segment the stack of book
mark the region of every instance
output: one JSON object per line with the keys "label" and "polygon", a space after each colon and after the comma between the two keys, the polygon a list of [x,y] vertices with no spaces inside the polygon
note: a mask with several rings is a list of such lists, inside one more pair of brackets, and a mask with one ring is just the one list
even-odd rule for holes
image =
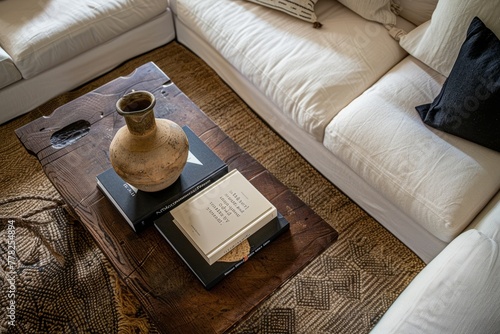
{"label": "stack of book", "polygon": [[237,170],[228,171],[228,166],[193,133],[188,127],[184,127],[190,146],[190,157],[179,179],[167,189],[154,193],[146,193],[133,188],[119,177],[112,168],[97,176],[97,185],[115,206],[132,228],[137,232],[153,223],[158,230],[204,286],[208,290],[246,261],[253,255],[289,228],[289,224],[271,203]]}
{"label": "stack of book", "polygon": [[156,192],[142,192],[121,179],[114,169],[110,168],[97,176],[97,186],[108,198],[118,210],[134,231],[139,232],[148,226],[152,225],[155,220],[187,199],[228,173],[228,167],[187,125],[183,129],[187,136],[189,144],[189,151],[188,160],[178,180],[166,189]]}
{"label": "stack of book", "polygon": [[289,228],[289,223],[279,214],[274,206],[237,170],[233,170],[215,183],[181,204],[154,222],[156,227],[206,288],[209,289],[277,237]]}

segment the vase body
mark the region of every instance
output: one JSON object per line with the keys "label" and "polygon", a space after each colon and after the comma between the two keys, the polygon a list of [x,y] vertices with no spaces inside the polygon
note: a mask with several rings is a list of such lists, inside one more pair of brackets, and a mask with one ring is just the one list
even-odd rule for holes
{"label": "vase body", "polygon": [[135,91],[117,100],[116,111],[125,118],[126,125],[118,130],[110,145],[110,159],[112,167],[122,179],[139,190],[150,192],[160,191],[173,184],[179,177],[187,161],[189,150],[187,137],[181,127],[174,122],[164,119],[156,119],[154,115],[154,106],[156,101],[154,95],[145,91]]}

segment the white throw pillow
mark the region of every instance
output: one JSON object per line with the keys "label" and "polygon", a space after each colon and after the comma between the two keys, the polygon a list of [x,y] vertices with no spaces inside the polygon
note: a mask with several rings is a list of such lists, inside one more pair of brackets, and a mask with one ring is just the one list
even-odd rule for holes
{"label": "white throw pillow", "polygon": [[388,25],[396,25],[396,16],[391,10],[391,0],[337,0],[342,4],[366,19]]}
{"label": "white throw pillow", "polygon": [[258,4],[281,11],[290,15],[306,21],[314,23],[317,22],[317,17],[314,10],[315,5],[318,0],[289,0],[285,1],[275,0],[246,0]]}
{"label": "white throw pillow", "polygon": [[409,53],[443,75],[448,76],[457,58],[461,46],[465,40],[467,30],[472,20],[475,16],[479,17],[491,31],[500,37],[500,0],[439,0],[431,19],[400,38],[400,45]]}

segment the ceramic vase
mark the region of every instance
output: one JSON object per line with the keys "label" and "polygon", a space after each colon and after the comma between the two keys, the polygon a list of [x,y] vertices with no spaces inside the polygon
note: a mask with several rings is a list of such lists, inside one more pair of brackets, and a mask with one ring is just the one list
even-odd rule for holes
{"label": "ceramic vase", "polygon": [[125,118],[126,125],[118,130],[110,145],[110,160],[113,168],[122,179],[139,190],[147,192],[154,192],[162,190],[173,184],[179,177],[187,161],[189,149],[188,139],[180,126],[171,120],[155,118],[154,111],[156,100],[154,95],[146,91],[135,91],[120,98],[116,104],[116,112]]}

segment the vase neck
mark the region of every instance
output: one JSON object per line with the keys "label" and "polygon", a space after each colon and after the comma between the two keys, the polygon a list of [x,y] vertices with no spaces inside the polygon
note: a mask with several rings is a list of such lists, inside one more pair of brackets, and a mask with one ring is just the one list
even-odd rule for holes
{"label": "vase neck", "polygon": [[131,134],[136,135],[147,135],[155,131],[156,131],[156,124],[154,112],[154,107],[156,101],[154,95],[146,91],[135,91],[120,98],[116,104],[116,110],[120,115],[124,116],[127,126],[127,127]]}
{"label": "vase neck", "polygon": [[131,134],[136,135],[147,135],[151,133],[156,130],[156,124],[153,109],[152,109],[144,113],[131,115],[124,115],[127,127]]}

